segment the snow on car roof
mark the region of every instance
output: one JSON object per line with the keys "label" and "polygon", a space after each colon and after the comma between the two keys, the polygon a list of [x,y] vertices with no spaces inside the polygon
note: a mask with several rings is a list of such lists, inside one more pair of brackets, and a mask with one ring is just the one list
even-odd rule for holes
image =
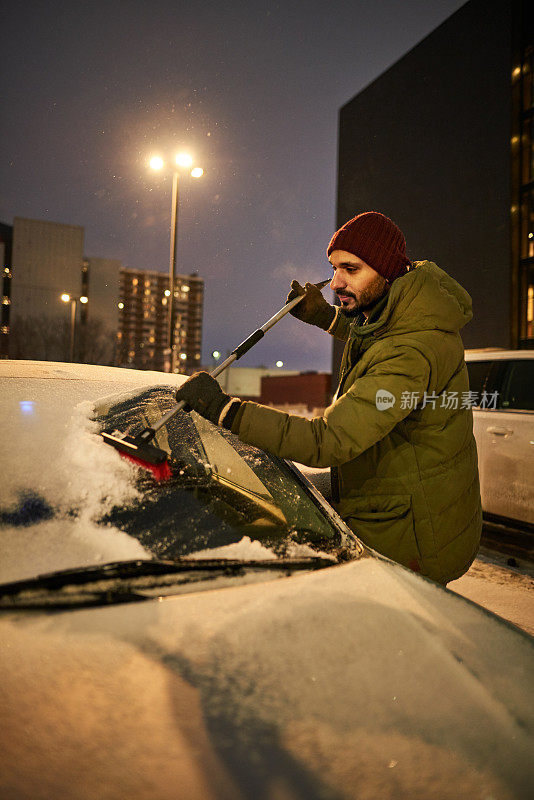
{"label": "snow on car roof", "polygon": [[185,381],[186,376],[159,372],[86,364],[21,360],[0,360],[0,378],[32,378],[97,381],[132,382],[147,386],[154,385],[180,385]]}
{"label": "snow on car roof", "polygon": [[138,541],[111,526],[95,525],[95,519],[114,505],[128,502],[136,497],[135,468],[102,441],[97,423],[93,419],[96,401],[124,399],[155,385],[179,386],[186,376],[91,365],[0,360],[0,413],[3,420],[2,479],[0,483],[0,581],[14,580],[50,570],[128,558],[151,557]]}
{"label": "snow on car roof", "polygon": [[472,361],[507,360],[512,359],[534,359],[534,350],[508,350],[493,348],[482,348],[480,349],[465,350],[465,361]]}

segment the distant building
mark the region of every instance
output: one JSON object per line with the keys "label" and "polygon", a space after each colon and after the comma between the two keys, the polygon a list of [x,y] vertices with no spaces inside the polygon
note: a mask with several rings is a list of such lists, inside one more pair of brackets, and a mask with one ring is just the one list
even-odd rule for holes
{"label": "distant building", "polygon": [[[168,329],[169,275],[158,271],[125,269],[121,268],[120,276],[119,322],[117,360],[120,365],[153,370],[165,371],[168,366]],[[177,357],[176,372],[191,373],[199,368],[201,356],[203,297],[203,279],[194,274],[177,276],[175,284],[175,326],[174,339]]]}
{"label": "distant building", "polygon": [[0,222],[0,263],[1,295],[2,301],[0,315],[0,358],[7,358],[9,353],[10,312],[11,294],[11,278],[13,227]]}
{"label": "distant building", "polygon": [[118,323],[119,261],[97,258],[83,259],[84,227],[20,218],[15,218],[13,227],[0,222],[0,262],[2,266],[3,285],[0,346],[0,356],[5,357],[50,360],[69,360],[72,317],[72,305],[61,301],[61,295],[67,294],[72,298],[88,297],[88,303],[76,303],[75,326],[75,360],[88,363],[114,364]]}
{"label": "distant building", "polygon": [[[233,396],[238,397],[243,400],[250,400],[261,401],[263,380],[268,376],[297,376],[299,371],[284,370],[280,368],[254,367],[247,367],[231,366],[218,376],[217,380],[225,392]],[[202,368],[209,372],[213,369],[213,364],[212,366]]]}
{"label": "distant building", "polygon": [[80,297],[83,260],[84,227],[15,217],[13,227],[12,262],[11,266],[9,352],[11,357],[53,360],[65,360],[69,354],[69,309],[60,299],[62,293]]}
{"label": "distant building", "polygon": [[82,271],[82,292],[89,298],[89,302],[81,308],[81,320],[83,329],[85,352],[86,356],[92,355],[91,363],[115,364],[117,338],[119,319],[119,311],[118,306],[121,262],[117,260],[91,257],[85,259]]}
{"label": "distant building", "polygon": [[[530,348],[534,346],[534,57],[533,4],[522,0],[471,0],[340,110],[337,219],[338,226],[362,211],[378,210],[392,218],[405,231],[411,260],[431,259],[463,284],[473,298],[474,317],[462,334],[466,347],[500,346]],[[334,371],[336,375],[342,344],[335,343]]]}
{"label": "distant building", "polygon": [[331,403],[331,393],[332,377],[331,373],[304,372],[290,375],[270,375],[261,378],[261,395],[260,400],[262,404],[274,406],[280,409],[302,407],[303,411],[312,412],[316,409],[319,413]]}

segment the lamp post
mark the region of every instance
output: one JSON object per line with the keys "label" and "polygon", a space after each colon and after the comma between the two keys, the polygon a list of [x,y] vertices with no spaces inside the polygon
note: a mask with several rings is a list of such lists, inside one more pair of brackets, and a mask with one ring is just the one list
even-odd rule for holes
{"label": "lamp post", "polygon": [[70,362],[74,363],[75,339],[76,311],[77,302],[84,304],[88,303],[88,298],[83,295],[79,297],[75,297],[67,293],[63,293],[61,296],[61,300],[65,303],[71,303],[70,312]]}
{"label": "lamp post", "polygon": [[[173,171],[171,206],[170,245],[169,278],[168,332],[168,340],[169,372],[174,373],[176,364],[175,340],[175,294],[177,251],[179,197],[179,168],[190,168],[190,175],[195,178],[200,178],[203,174],[203,169],[199,167],[193,167],[193,158],[188,153],[180,153],[175,156],[176,167]],[[158,156],[153,156],[150,161],[151,168],[157,171],[162,170],[165,164],[162,158]]]}

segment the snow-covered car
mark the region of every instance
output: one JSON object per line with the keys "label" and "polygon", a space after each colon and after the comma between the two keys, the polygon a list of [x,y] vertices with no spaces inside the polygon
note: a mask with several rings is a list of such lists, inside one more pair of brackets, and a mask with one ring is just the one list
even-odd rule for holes
{"label": "snow-covered car", "polygon": [[482,503],[485,518],[489,521],[514,527],[524,528],[534,534],[534,350],[495,350],[466,351],[466,358],[472,395],[475,439],[477,443]]}
{"label": "snow-covered car", "polygon": [[292,466],[246,445],[193,414],[180,413],[158,436],[157,444],[169,453],[173,476],[162,483],[124,459],[98,435],[104,427],[136,432],[171,407],[179,377],[93,366],[0,361],[3,437],[0,501],[0,796],[8,800],[48,798],[166,800],[201,798],[329,799],[350,798],[528,798],[532,789],[534,639],[477,606],[364,548],[314,488]]}

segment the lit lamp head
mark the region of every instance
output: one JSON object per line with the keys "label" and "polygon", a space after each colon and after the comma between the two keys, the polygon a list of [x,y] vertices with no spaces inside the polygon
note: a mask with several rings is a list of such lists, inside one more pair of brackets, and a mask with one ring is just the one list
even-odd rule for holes
{"label": "lit lamp head", "polygon": [[164,165],[164,162],[162,158],[158,156],[154,156],[150,159],[149,164],[150,166],[153,170],[158,171],[162,169]]}
{"label": "lit lamp head", "polygon": [[200,178],[204,174],[204,170],[200,167],[196,167],[192,169],[190,175],[194,178]]}
{"label": "lit lamp head", "polygon": [[177,166],[183,167],[187,168],[192,166],[193,160],[189,154],[185,153],[180,153],[176,155],[175,159]]}
{"label": "lit lamp head", "polygon": [[88,297],[86,296],[82,296],[78,299],[80,299],[80,303],[84,304],[88,303]]}
{"label": "lit lamp head", "polygon": [[64,293],[62,294],[61,295],[61,300],[66,303],[70,301],[70,296],[68,293]]}

